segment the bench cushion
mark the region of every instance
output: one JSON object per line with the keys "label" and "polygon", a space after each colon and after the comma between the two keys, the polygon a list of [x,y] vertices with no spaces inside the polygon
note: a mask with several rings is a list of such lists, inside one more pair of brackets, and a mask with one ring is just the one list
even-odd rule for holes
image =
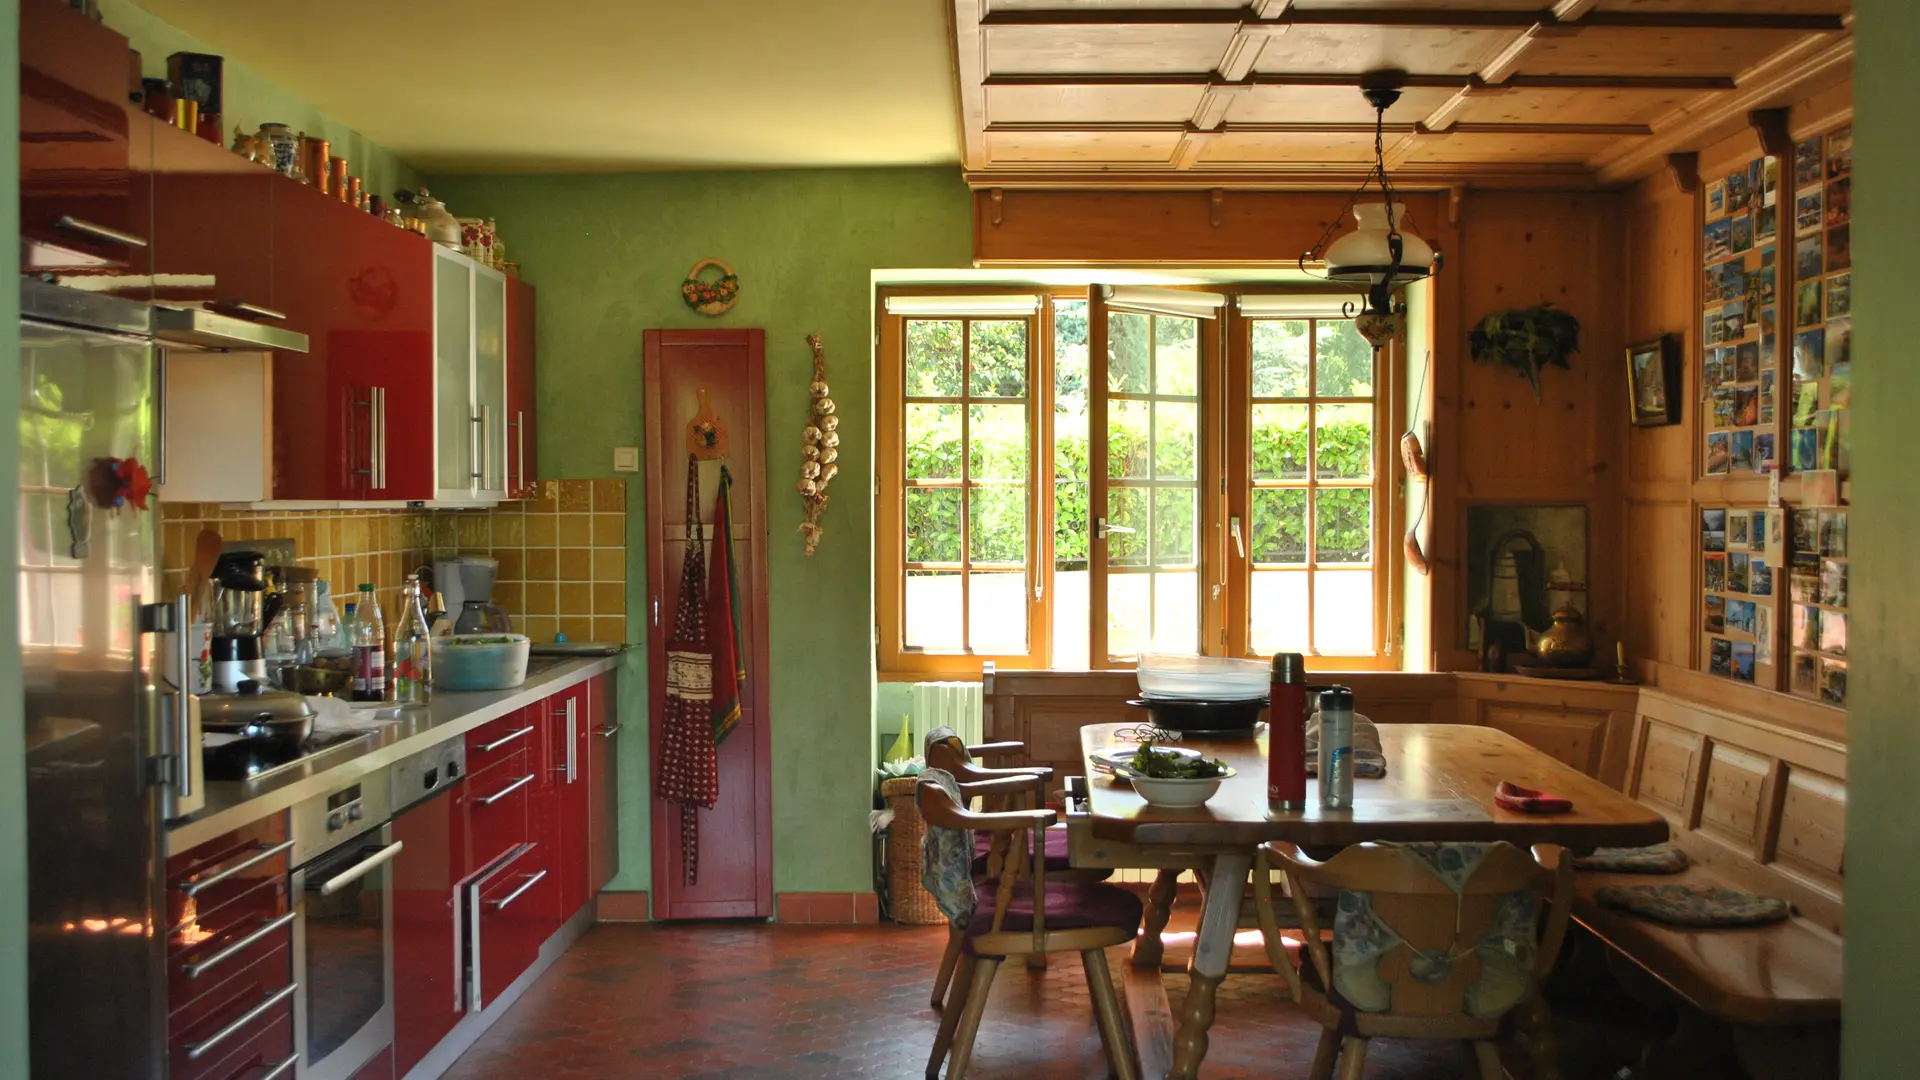
{"label": "bench cushion", "polygon": [[[1049,931],[1108,926],[1134,931],[1139,925],[1143,908],[1142,900],[1133,892],[1105,883],[1048,882],[1045,926]],[[1001,931],[1026,932],[1032,931],[1034,908],[1032,882],[1023,880],[1016,885],[1001,927]],[[977,911],[967,930],[970,938],[991,932],[998,884],[983,882],[977,885]]]}
{"label": "bench cushion", "polygon": [[1670,925],[1700,928],[1752,927],[1777,923],[1789,917],[1792,909],[1786,901],[1743,891],[1678,882],[1653,885],[1611,885],[1596,890],[1595,897],[1601,904]]}
{"label": "bench cushion", "polygon": [[[1768,1025],[1798,1024],[1838,1019],[1841,1005],[1842,938],[1798,916],[1769,926],[1715,929],[1668,926],[1599,904],[1595,894],[1606,885],[1645,885],[1643,875],[1583,872],[1576,875],[1573,914],[1580,923],[1702,1011],[1729,1022]],[[1665,880],[1709,887],[1735,887],[1699,865]]]}

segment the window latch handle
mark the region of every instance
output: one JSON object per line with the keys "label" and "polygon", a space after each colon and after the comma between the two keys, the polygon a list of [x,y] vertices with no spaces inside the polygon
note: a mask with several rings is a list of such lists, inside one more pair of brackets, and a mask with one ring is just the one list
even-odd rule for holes
{"label": "window latch handle", "polygon": [[1105,517],[1098,517],[1096,521],[1095,539],[1105,539],[1112,534],[1133,534],[1137,531],[1132,527],[1110,524]]}
{"label": "window latch handle", "polygon": [[1244,560],[1247,556],[1241,526],[1241,519],[1237,516],[1231,516],[1230,521],[1230,533],[1235,543],[1239,558]]}

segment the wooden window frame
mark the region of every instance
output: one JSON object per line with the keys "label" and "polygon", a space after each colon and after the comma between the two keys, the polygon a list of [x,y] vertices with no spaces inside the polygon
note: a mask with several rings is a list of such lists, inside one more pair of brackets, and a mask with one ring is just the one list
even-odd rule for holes
{"label": "wooden window frame", "polygon": [[[1088,324],[1088,529],[1107,511],[1107,307],[1099,286],[1066,288],[1014,283],[988,285],[881,287],[876,299],[875,577],[877,664],[882,681],[912,681],[946,677],[977,678],[988,661],[1003,670],[1048,670],[1052,664],[1055,545],[1054,306],[1058,300],[1086,300]],[[888,296],[1004,295],[1037,293],[1041,299],[1029,336],[1029,443],[1027,604],[1029,652],[1012,655],[925,652],[905,648],[905,323],[909,317],[887,314]],[[1228,294],[1220,317],[1200,320],[1198,446],[1201,651],[1213,655],[1247,656],[1251,560],[1238,556],[1226,524],[1237,515],[1250,535],[1251,447],[1251,321],[1236,310],[1236,296],[1286,292],[1326,295],[1328,291],[1224,285],[1205,290]],[[1381,358],[1374,399],[1372,569],[1374,580],[1374,654],[1309,655],[1310,670],[1397,670],[1405,574],[1394,538],[1404,527],[1401,474],[1394,435],[1404,426],[1404,335]],[[1092,670],[1131,668],[1132,663],[1108,658],[1106,545],[1090,537],[1088,667]]]}

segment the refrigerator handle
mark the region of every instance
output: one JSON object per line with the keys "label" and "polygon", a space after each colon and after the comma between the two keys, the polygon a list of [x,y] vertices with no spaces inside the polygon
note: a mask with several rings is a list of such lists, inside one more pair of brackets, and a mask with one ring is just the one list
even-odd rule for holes
{"label": "refrigerator handle", "polygon": [[184,591],[174,602],[174,633],[176,637],[175,704],[172,717],[174,725],[172,749],[175,756],[173,768],[176,795],[183,800],[194,795],[193,769],[187,755],[198,752],[193,745],[193,672],[196,658],[189,646],[190,596]]}
{"label": "refrigerator handle", "polygon": [[164,486],[167,481],[168,444],[167,428],[168,352],[166,348],[156,348],[157,411],[157,420],[155,427],[155,467],[152,479],[155,486]]}

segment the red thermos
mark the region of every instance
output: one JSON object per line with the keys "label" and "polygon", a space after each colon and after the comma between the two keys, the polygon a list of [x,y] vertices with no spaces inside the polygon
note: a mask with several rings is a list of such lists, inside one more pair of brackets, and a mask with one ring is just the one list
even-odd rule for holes
{"label": "red thermos", "polygon": [[1268,795],[1270,807],[1280,809],[1300,809],[1306,804],[1305,730],[1307,717],[1308,688],[1303,655],[1294,653],[1279,653],[1272,658],[1268,738],[1269,742]]}

